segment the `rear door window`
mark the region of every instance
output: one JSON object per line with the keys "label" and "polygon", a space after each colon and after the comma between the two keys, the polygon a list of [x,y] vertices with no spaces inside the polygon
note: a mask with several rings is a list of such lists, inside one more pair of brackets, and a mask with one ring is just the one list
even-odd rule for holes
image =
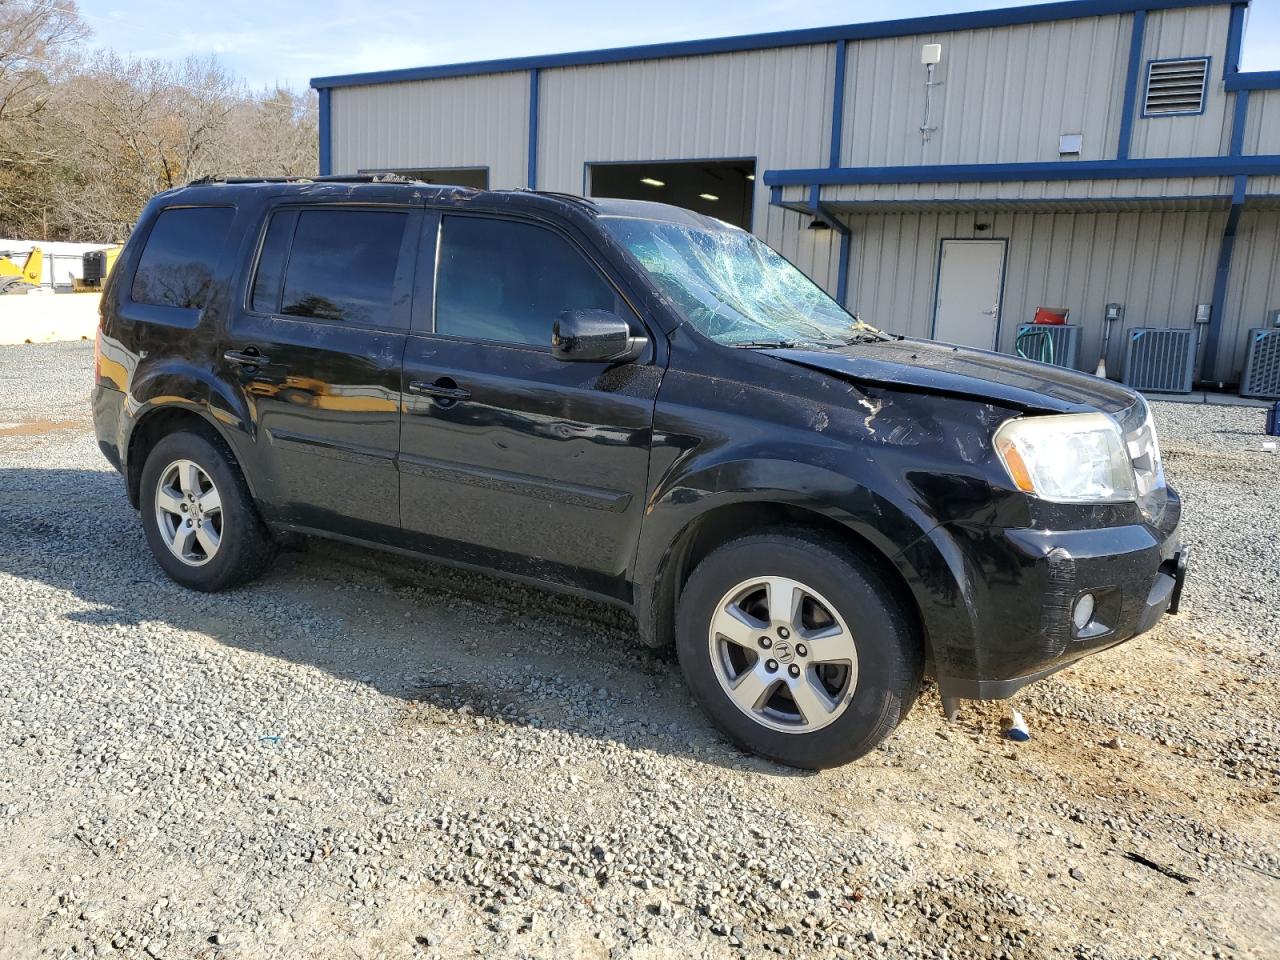
{"label": "rear door window", "polygon": [[232,207],[187,207],[166,209],[159,214],[148,236],[132,283],[131,296],[134,303],[202,310],[206,306],[212,287],[214,270],[235,213]]}
{"label": "rear door window", "polygon": [[[274,305],[273,284],[283,265],[283,279],[278,312],[283,315],[343,322],[359,326],[383,328],[404,325],[393,320],[393,305],[397,276],[409,218],[408,211],[347,210],[319,208],[276,212],[269,227],[253,290],[255,309]],[[283,249],[291,218],[296,219],[287,260],[278,257],[275,251]]]}
{"label": "rear door window", "polygon": [[567,240],[552,231],[532,224],[477,217],[445,216],[438,272],[435,332],[446,335],[549,348],[553,323],[560,312],[572,309],[601,309],[632,317],[628,307],[595,266]]}

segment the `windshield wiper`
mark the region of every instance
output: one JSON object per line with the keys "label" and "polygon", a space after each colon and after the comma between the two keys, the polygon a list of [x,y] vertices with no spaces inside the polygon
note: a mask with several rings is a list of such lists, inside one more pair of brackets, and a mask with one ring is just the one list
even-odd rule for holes
{"label": "windshield wiper", "polygon": [[732,343],[733,348],[752,349],[789,349],[797,346],[797,342],[793,340],[788,340],[779,339],[775,340],[752,340]]}

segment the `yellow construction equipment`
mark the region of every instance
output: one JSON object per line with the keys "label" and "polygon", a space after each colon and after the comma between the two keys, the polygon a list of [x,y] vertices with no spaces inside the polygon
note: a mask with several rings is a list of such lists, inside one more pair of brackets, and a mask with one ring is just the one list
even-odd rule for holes
{"label": "yellow construction equipment", "polygon": [[40,247],[33,247],[27,254],[21,266],[14,262],[9,255],[0,256],[0,294],[25,293],[29,290],[40,286],[42,278],[43,253]]}
{"label": "yellow construction equipment", "polygon": [[73,278],[73,291],[78,292],[96,292],[101,290],[122,249],[119,244],[105,249],[84,253],[82,261],[83,278]]}

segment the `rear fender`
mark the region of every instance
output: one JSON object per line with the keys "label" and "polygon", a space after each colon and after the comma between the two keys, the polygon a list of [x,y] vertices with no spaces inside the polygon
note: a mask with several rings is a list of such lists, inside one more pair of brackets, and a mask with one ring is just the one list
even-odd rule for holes
{"label": "rear fender", "polygon": [[[195,414],[211,426],[230,448],[237,459],[242,460],[250,453],[257,438],[257,428],[242,395],[205,369],[177,360],[148,364],[142,363],[134,373],[126,407],[127,426],[123,455],[125,476],[132,483],[131,473],[135,467],[141,471],[142,464],[131,464],[129,453],[133,446],[133,438],[144,423],[160,412],[182,410]],[[251,471],[241,470],[246,482],[256,497]]]}

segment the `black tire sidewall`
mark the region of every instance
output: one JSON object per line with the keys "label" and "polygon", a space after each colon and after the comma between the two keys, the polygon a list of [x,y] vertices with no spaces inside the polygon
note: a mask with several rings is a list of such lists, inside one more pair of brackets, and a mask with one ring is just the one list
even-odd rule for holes
{"label": "black tire sidewall", "polygon": [[[677,614],[676,645],[683,672],[696,699],[720,729],[746,749],[791,766],[819,769],[852,761],[870,751],[894,729],[910,708],[920,681],[919,657],[915,656],[916,639],[893,594],[860,558],[824,537],[787,533],[766,533],[737,539],[717,549],[699,564],[682,593]],[[806,584],[832,603],[853,634],[858,656],[857,686],[845,712],[829,725],[809,734],[785,733],[761,725],[742,712],[723,690],[712,665],[707,636],[711,614],[728,589],[755,576],[786,576]]]}
{"label": "black tire sidewall", "polygon": [[[144,466],[140,482],[139,508],[146,538],[156,560],[170,578],[183,585],[197,590],[215,591],[232,585],[242,580],[246,562],[261,539],[260,520],[237,471],[229,462],[227,454],[207,438],[196,433],[183,431],[164,437],[151,450]],[[182,459],[194,461],[209,475],[218,490],[222,506],[222,526],[219,547],[212,559],[199,567],[182,563],[168,548],[160,531],[155,513],[155,491],[162,473],[173,462]]]}

